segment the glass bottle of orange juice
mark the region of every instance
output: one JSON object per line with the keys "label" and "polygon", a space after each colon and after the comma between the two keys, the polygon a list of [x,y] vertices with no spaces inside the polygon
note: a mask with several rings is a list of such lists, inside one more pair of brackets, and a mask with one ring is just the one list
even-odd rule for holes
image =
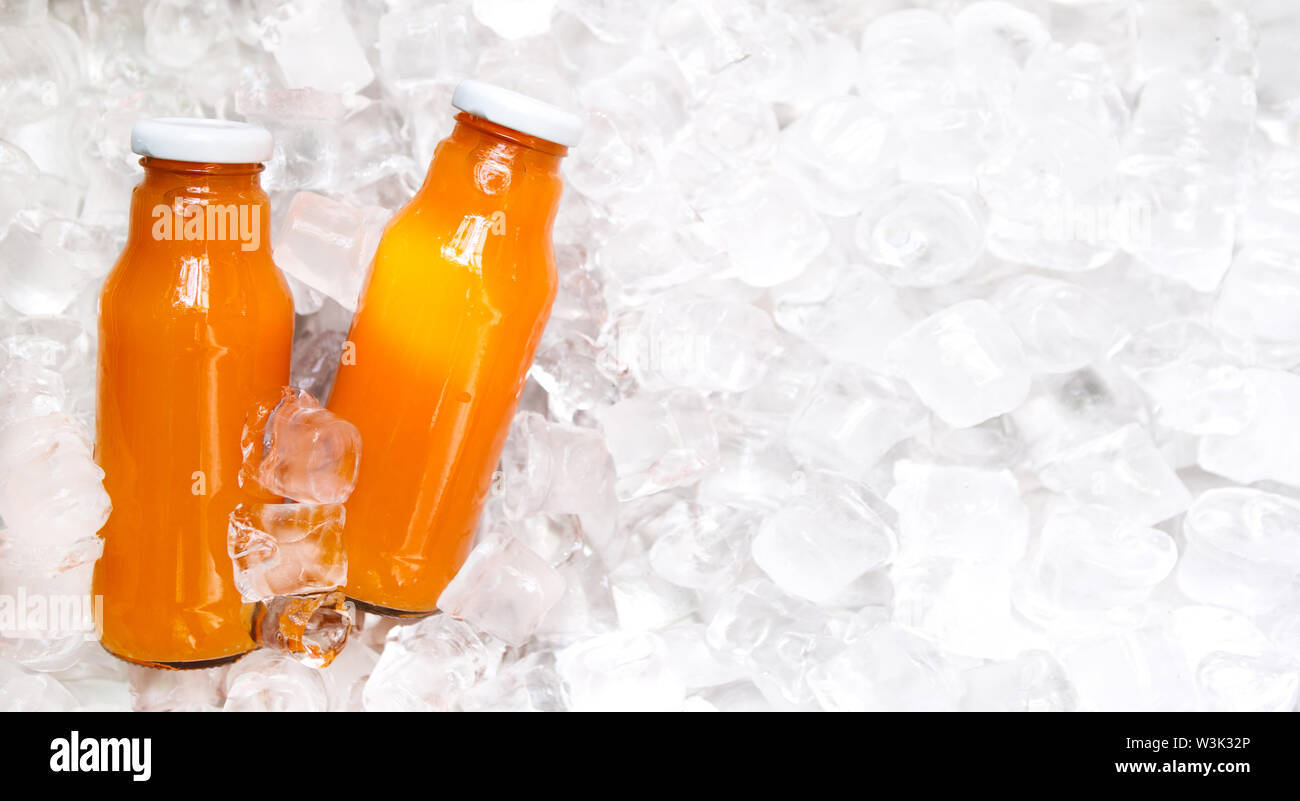
{"label": "glass bottle of orange juice", "polygon": [[549,314],[557,285],[550,233],[561,194],[560,161],[581,132],[578,117],[534,99],[474,80],[459,84],[451,102],[459,111],[453,132],[439,144],[422,188],[389,224],[378,247],[343,353],[328,408],[361,429],[363,453],[357,487],[347,503],[348,596],[366,610],[409,617],[433,612],[440,594],[466,558],[533,354]]}
{"label": "glass bottle of orange juice", "polygon": [[250,632],[253,607],[243,603],[234,585],[226,543],[229,512],[245,498],[236,481],[242,461],[240,439],[246,413],[256,400],[288,383],[294,318],[288,286],[270,258],[269,202],[258,177],[272,151],[271,135],[264,128],[230,121],[170,118],[139,121],[132,130],[132,149],[143,156],[144,177],[133,192],[128,240],[102,289],[100,305],[96,454],[114,508],[102,532],[105,550],[95,568],[93,593],[102,597],[101,643],[113,654],[133,662],[165,667],[204,667],[236,658],[255,647]]}

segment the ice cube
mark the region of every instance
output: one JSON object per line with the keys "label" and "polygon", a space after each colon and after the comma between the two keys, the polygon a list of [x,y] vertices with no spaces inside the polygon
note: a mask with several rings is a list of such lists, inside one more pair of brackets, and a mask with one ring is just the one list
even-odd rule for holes
{"label": "ice cube", "polygon": [[774,317],[781,327],[814,344],[833,360],[851,362],[881,373],[888,369],[887,346],[911,325],[912,319],[902,308],[898,291],[873,270],[857,264],[829,265],[816,280],[805,282],[806,275],[796,282],[775,288]]}
{"label": "ice cube", "polygon": [[1253,360],[1268,366],[1287,367],[1300,360],[1300,322],[1295,319],[1294,309],[1300,301],[1300,250],[1276,248],[1247,248],[1238,253],[1221,288],[1213,309],[1213,323],[1216,329],[1237,340],[1236,347]]}
{"label": "ice cube", "polygon": [[81,427],[67,417],[56,413],[0,428],[0,513],[7,527],[6,544],[16,552],[9,558],[19,558],[45,575],[53,575],[95,561],[103,547],[97,533],[107,520],[112,506],[102,484],[104,472],[93,462],[90,443]]}
{"label": "ice cube", "polygon": [[1028,629],[1012,614],[1012,569],[1005,563],[940,558],[911,562],[897,566],[890,572],[894,593],[892,622],[925,637],[948,653],[978,658],[1008,659],[1035,643]]}
{"label": "ice cube", "polygon": [[960,280],[972,271],[983,251],[984,241],[983,223],[970,200],[940,187],[922,183],[905,183],[891,189],[869,204],[857,221],[855,232],[856,244],[872,266],[893,283],[900,286],[932,287]]}
{"label": "ice cube", "polygon": [[781,437],[788,427],[789,421],[805,400],[826,361],[812,344],[787,340],[781,349],[771,356],[764,382],[738,397],[730,410],[737,425],[756,436]]}
{"label": "ice cube", "polygon": [[1011,417],[1001,416],[969,428],[952,428],[938,424],[925,436],[918,437],[919,441],[926,442],[940,460],[971,466],[996,469],[1004,467],[1017,468],[1023,463],[1025,444],[1024,437]]}
{"label": "ice cube", "polygon": [[16,0],[15,2],[7,3],[0,12],[0,24],[11,26],[38,25],[48,21],[48,0]]}
{"label": "ice cube", "polygon": [[589,199],[600,202],[609,202],[643,190],[651,180],[651,174],[644,167],[655,158],[651,144],[639,137],[633,122],[601,109],[593,109],[584,119],[582,143],[565,162],[564,175],[566,183]]}
{"label": "ice cube", "polygon": [[401,91],[442,78],[458,78],[472,73],[475,60],[475,46],[481,38],[476,35],[464,4],[446,4],[434,6],[403,4],[387,8],[378,24],[378,43],[381,77],[386,84]]}
{"label": "ice cube", "polygon": [[1157,273],[1184,282],[1199,292],[1214,291],[1231,264],[1236,230],[1235,179],[1221,177],[1180,163],[1160,165],[1135,165],[1126,168],[1121,206],[1126,211],[1128,235],[1121,245],[1147,267]]}
{"label": "ice cube", "polygon": [[578,331],[567,331],[552,339],[548,331],[536,354],[528,376],[547,392],[547,408],[551,416],[563,421],[577,421],[580,417],[589,417],[589,413],[597,407],[611,405],[619,398],[617,385],[601,371],[597,360],[603,356],[603,350],[591,339]]}
{"label": "ice cube", "polygon": [[578,550],[568,560],[557,567],[557,571],[565,579],[566,587],[565,595],[544,619],[537,637],[544,641],[570,642],[593,633],[609,630],[617,626],[617,615],[610,590],[607,567],[597,555]]}
{"label": "ice cube", "polygon": [[904,459],[894,465],[895,486],[887,497],[888,504],[898,511],[900,560],[916,561],[937,557],[1003,564],[1015,561],[1023,554],[1028,537],[1029,511],[1022,500],[1016,480],[1010,471],[922,463]]}
{"label": "ice cube", "polygon": [[1167,72],[1153,77],[1143,88],[1125,145],[1127,169],[1144,163],[1194,165],[1220,172],[1232,172],[1241,168],[1255,115],[1256,101],[1253,82],[1249,77],[1216,73],[1185,73]]}
{"label": "ice cube", "polygon": [[562,565],[576,552],[584,547],[584,530],[579,517],[572,515],[539,515],[511,524],[502,523],[490,528],[480,525],[485,532],[479,537],[495,537],[510,534],[516,537],[545,560],[549,564],[555,567]]}
{"label": "ice cube", "polygon": [[508,537],[483,540],[473,549],[462,567],[438,599],[438,608],[451,616],[468,621],[477,628],[510,645],[523,645],[536,630],[545,616],[563,597],[566,587],[564,579],[539,555],[518,539]]}
{"label": "ice cube", "polygon": [[830,601],[861,575],[890,561],[896,549],[896,534],[871,507],[867,488],[833,473],[817,472],[807,478],[805,492],[796,495],[782,508],[763,520],[753,541],[752,552],[755,563],[784,591],[815,602]]}
{"label": "ice cube", "polygon": [[1046,651],[1032,650],[1023,653],[1011,660],[990,663],[966,670],[963,674],[966,689],[961,705],[962,711],[1005,712],[1066,712],[1076,710],[1077,697],[1059,662]]}
{"label": "ice cube", "polygon": [[1183,526],[1186,548],[1176,572],[1178,586],[1188,596],[1198,601],[1230,607],[1252,614],[1267,612],[1295,597],[1296,583],[1300,575],[1300,502],[1284,496],[1244,487],[1230,487],[1209,490],[1198,497],[1184,516]]}
{"label": "ice cube", "polygon": [[1300,697],[1300,672],[1294,659],[1290,659],[1273,654],[1255,656],[1216,652],[1205,657],[1197,666],[1196,679],[1209,711],[1236,712],[1293,712]]}
{"label": "ice cube", "polygon": [[560,651],[557,657],[557,669],[565,685],[566,706],[571,711],[678,711],[685,699],[686,692],[682,680],[669,667],[666,647],[661,637],[655,633],[614,631],[577,642]]}
{"label": "ice cube", "polygon": [[688,689],[695,690],[721,685],[745,679],[745,672],[737,666],[722,658],[707,645],[706,625],[695,621],[688,621],[667,628],[660,633],[667,647],[669,662],[676,675],[680,676]]}
{"label": "ice cube", "polygon": [[1243,188],[1243,207],[1237,231],[1242,247],[1261,246],[1268,247],[1278,242],[1287,240],[1295,226],[1298,208],[1297,195],[1297,175],[1300,170],[1300,154],[1292,148],[1252,139],[1251,147],[1254,175]]}
{"label": "ice cube", "polygon": [[274,596],[326,592],[342,586],[347,581],[347,558],[343,546],[344,508],[342,504],[307,504],[303,503],[271,504],[239,504],[230,514],[228,550],[234,565],[234,581],[244,600],[250,602],[266,600]]}
{"label": "ice cube", "polygon": [[760,578],[745,581],[732,587],[719,597],[706,631],[707,643],[724,661],[742,668],[772,706],[782,709],[815,709],[813,689],[809,685],[810,672],[833,655],[843,650],[846,640],[883,622],[886,616],[882,610],[869,607],[857,613],[830,611],[789,595],[767,580]]}
{"label": "ice cube", "polygon": [[955,43],[952,28],[942,15],[927,9],[909,9],[885,14],[872,21],[863,32],[860,47],[862,63],[858,86],[860,94],[882,109],[897,114],[933,108],[952,97],[955,89],[955,75],[953,71]]}
{"label": "ice cube", "polygon": [[851,364],[836,363],[827,366],[790,424],[789,448],[804,463],[840,470],[850,475],[861,477],[898,443],[920,431],[928,418],[926,411],[906,385]]}
{"label": "ice cube", "polygon": [[780,127],[772,104],[750,94],[720,93],[700,109],[693,121],[692,131],[694,142],[700,149],[698,156],[712,159],[715,163],[705,166],[716,168],[725,165],[740,165],[769,157],[776,151]]}
{"label": "ice cube", "polygon": [[1010,327],[987,300],[969,300],[952,306],[919,322],[890,345],[889,357],[893,370],[911,385],[924,403],[946,422],[956,427],[968,427],[1013,410],[1027,398],[1030,387],[1030,374],[1022,344]]}
{"label": "ice cube", "polygon": [[1249,18],[1245,12],[1207,0],[1152,0],[1141,4],[1136,9],[1137,49],[1136,80],[1145,81],[1173,73],[1205,70],[1244,73],[1251,68],[1254,36]]}
{"label": "ice cube", "polygon": [[1066,494],[1079,503],[1100,505],[1140,524],[1152,525],[1181,513],[1191,501],[1190,494],[1143,427],[1132,424],[1063,451],[1039,471],[1040,478],[1049,489]]}
{"label": "ice cube", "polygon": [[503,647],[480,637],[469,624],[441,613],[413,624],[397,626],[390,631],[380,659],[366,683],[362,694],[366,711],[448,711],[454,708],[461,694],[481,680],[494,674],[501,660]]}
{"label": "ice cube", "polygon": [[675,585],[700,590],[724,586],[739,575],[748,557],[750,542],[758,522],[755,516],[675,498],[666,509],[660,510],[639,528],[655,538],[648,555],[650,564],[656,574]]}
{"label": "ice cube", "polygon": [[980,192],[990,209],[985,239],[989,254],[1008,261],[1072,273],[1094,270],[1111,261],[1120,247],[1146,245],[1151,233],[1149,206],[1122,196],[1117,168],[1121,150],[1115,137],[1074,123],[1046,120],[1028,127],[1001,141],[978,167],[975,175]]}
{"label": "ice cube", "polygon": [[1158,622],[1176,644],[1189,664],[1196,666],[1206,657],[1217,652],[1254,656],[1265,655],[1272,650],[1273,644],[1251,618],[1239,612],[1211,605],[1186,605],[1173,609]]}
{"label": "ice cube", "polygon": [[379,658],[379,653],[359,636],[353,640],[350,646],[343,649],[329,666],[320,671],[324,680],[329,698],[329,711],[363,712],[361,696],[365,682]]}
{"label": "ice cube", "polygon": [[0,108],[5,109],[0,119],[8,130],[47,117],[70,102],[78,80],[80,69],[79,51],[81,44],[76,34],[61,22],[42,13],[29,14],[20,24],[0,26],[0,51],[5,55],[0,61]]}
{"label": "ice cube", "polygon": [[48,674],[28,671],[18,664],[7,659],[0,658],[0,710],[7,712],[55,712],[74,711],[78,706],[76,699],[58,680]]}
{"label": "ice cube", "polygon": [[1021,80],[1017,86],[1013,111],[1019,121],[1028,127],[1039,126],[1061,130],[1058,124],[1064,123],[1064,129],[1074,128],[1109,138],[1119,135],[1129,124],[1129,109],[1104,50],[1091,43],[1066,45],[1051,43],[1035,50],[1026,62]]}
{"label": "ice cube", "polygon": [[[53,580],[30,577],[41,567],[27,564],[3,546],[0,551],[5,556],[0,562],[0,584],[14,601],[6,603],[6,607],[19,607],[25,599],[29,605],[26,615],[12,615],[0,642],[0,659],[12,660],[26,669],[46,673],[67,671],[87,659],[87,648],[103,650],[94,640],[95,610],[90,594],[92,584],[90,567],[65,572]],[[40,597],[50,599],[45,608],[53,606],[55,614],[41,614]]]}
{"label": "ice cube", "polygon": [[1142,603],[1170,573],[1178,559],[1178,550],[1172,538],[1165,532],[1133,523],[1102,507],[1076,505],[1064,503],[1051,508],[1043,525],[1040,539],[1029,567],[1029,605],[1019,603],[1020,609],[1030,618],[1051,620],[1062,613],[1081,612],[1101,612]]}
{"label": "ice cube", "polygon": [[373,81],[374,74],[340,0],[326,0],[322,2],[289,8],[271,18],[263,31],[263,43],[272,54],[284,74],[287,85],[292,88],[308,87],[328,92],[356,93]]}
{"label": "ice cube", "polygon": [[616,513],[613,466],[603,438],[598,430],[550,422],[535,412],[524,412],[516,418],[502,458],[502,488],[505,512],[510,519],[519,520],[543,512],[554,515],[577,514],[594,539],[606,538],[613,527]]}
{"label": "ice cube", "polygon": [[[750,678],[774,709],[790,711],[814,711],[818,709],[816,694],[811,682],[815,670],[845,650],[846,629],[852,627],[854,618],[845,612],[834,615],[801,618],[778,631],[752,655],[748,669]],[[873,616],[870,626],[879,625],[871,609],[865,615]]]}
{"label": "ice cube", "polygon": [[349,310],[355,310],[360,291],[390,212],[378,206],[357,207],[311,192],[299,192],[294,196],[280,226],[274,252],[276,264],[287,273],[336,301]]}
{"label": "ice cube", "polygon": [[729,428],[720,437],[720,465],[718,470],[704,476],[699,485],[697,498],[705,505],[732,508],[736,510],[754,510],[771,511],[781,506],[790,495],[798,473],[796,463],[782,442],[761,437],[747,427]]}
{"label": "ice cube", "polygon": [[239,485],[251,492],[258,492],[270,497],[283,496],[299,501],[321,504],[336,504],[346,500],[356,486],[362,440],[355,426],[325,410],[307,391],[286,386],[275,396],[261,399],[247,414],[241,440],[244,461],[239,476]]}
{"label": "ice cube", "polygon": [[1026,276],[1013,281],[998,292],[995,303],[1024,346],[1031,371],[1056,373],[1073,372],[1104,356],[1119,333],[1117,323],[1102,300],[1074,283],[1035,276]]}
{"label": "ice cube", "polygon": [[314,314],[322,309],[325,301],[325,296],[307,285],[292,275],[285,274],[285,278],[292,296],[295,315],[309,316]]}
{"label": "ice cube", "polygon": [[79,376],[93,366],[93,344],[85,327],[78,320],[66,317],[21,317],[0,321],[0,351],[20,362],[29,362],[44,368],[56,370],[67,376]]}
{"label": "ice cube", "polygon": [[1201,438],[1196,461],[1204,469],[1242,483],[1271,480],[1300,488],[1300,428],[1292,424],[1295,409],[1300,401],[1300,375],[1278,370],[1250,369],[1242,371],[1246,389],[1254,397],[1254,412],[1249,417],[1245,428],[1234,434],[1211,434]]}
{"label": "ice cube", "polygon": [[556,672],[554,654],[550,652],[533,652],[515,662],[503,665],[499,671],[462,694],[457,707],[460,711],[543,712],[564,711],[563,686]]}
{"label": "ice cube", "polygon": [[758,650],[767,647],[774,636],[800,619],[817,618],[816,608],[808,602],[786,593],[769,580],[761,577],[745,580],[728,588],[720,597],[708,625],[706,636],[709,646],[727,661],[743,665],[753,665]]}
{"label": "ice cube", "polygon": [[473,0],[472,7],[475,18],[504,38],[509,39],[518,39],[543,34],[550,28],[551,18],[555,10],[556,0]]}
{"label": "ice cube", "polygon": [[6,185],[0,197],[0,237],[5,236],[17,216],[31,204],[30,188],[38,179],[40,171],[30,157],[22,148],[7,142],[0,142],[0,175],[3,175]]}
{"label": "ice cube", "polygon": [[[76,657],[73,663],[66,665],[40,665],[26,661],[20,657],[11,657],[30,669],[53,673],[72,690],[75,695],[87,705],[100,703],[113,704],[123,701],[127,712],[130,705],[128,693],[129,664],[108,653],[93,637],[81,636],[79,645],[75,650]],[[3,657],[9,654],[0,653]]]}
{"label": "ice cube", "polygon": [[0,376],[3,380],[3,385],[0,389],[0,427],[60,412],[64,408],[66,394],[62,375],[56,371],[48,369],[33,361],[10,357],[7,352],[0,350]]}
{"label": "ice cube", "polygon": [[689,81],[700,86],[727,71],[745,52],[746,37],[753,22],[753,11],[732,0],[710,0],[704,4],[679,0],[660,12],[656,21],[656,33]]}
{"label": "ice cube", "polygon": [[168,68],[181,69],[190,67],[202,59],[218,40],[228,34],[226,28],[229,18],[221,4],[215,0],[205,0],[201,2],[185,2],[181,0],[150,0],[144,7],[145,43],[147,54],[158,63]]}
{"label": "ice cube", "polygon": [[951,16],[954,33],[957,76],[964,90],[979,94],[986,103],[994,108],[1004,107],[1010,102],[1024,65],[1036,50],[1052,40],[1042,18],[1032,12],[1006,2],[976,2],[959,10]]}
{"label": "ice cube", "polygon": [[828,711],[951,711],[957,708],[961,698],[960,675],[937,648],[920,637],[893,626],[881,626],[860,636],[841,653],[812,670],[808,680],[821,706]]}
{"label": "ice cube", "polygon": [[230,668],[225,677],[225,697],[224,712],[324,712],[328,705],[328,698],[323,678],[319,673],[304,666],[282,654],[262,649],[246,656]]}
{"label": "ice cube", "polygon": [[1075,446],[1113,433],[1135,419],[1141,419],[1143,408],[1140,395],[1130,383],[1102,363],[1074,373],[1047,376],[1039,379],[1029,400],[1010,415],[1017,433],[1026,446],[1028,460],[1036,470],[1056,461],[1061,453]]}
{"label": "ice cube", "polygon": [[1153,625],[1135,630],[1092,637],[1065,647],[1058,654],[1070,680],[1078,692],[1081,711],[1192,711],[1198,706],[1196,688],[1185,655],[1167,629]]}
{"label": "ice cube", "polygon": [[1293,658],[1277,651],[1273,643],[1251,619],[1240,613],[1213,606],[1185,606],[1171,612],[1165,626],[1178,646],[1199,691],[1200,708],[1215,711],[1280,711],[1293,709],[1300,684]]}
{"label": "ice cube", "polygon": [[93,277],[73,255],[63,248],[44,239],[40,235],[20,226],[12,226],[3,241],[3,258],[0,262],[0,298],[19,312],[29,315],[56,315],[67,309],[79,292],[89,284]]}
{"label": "ice cube", "polygon": [[797,277],[828,246],[830,235],[825,224],[790,180],[771,177],[760,179],[747,175],[738,175],[735,180],[719,186],[699,214],[725,245],[736,277],[750,286],[769,287]]}
{"label": "ice cube", "polygon": [[343,180],[343,127],[349,114],[370,102],[360,96],[339,94],[312,88],[262,89],[238,92],[235,97],[235,109],[250,120],[268,128],[274,136],[274,152],[261,179],[264,188],[271,192],[309,188],[324,190]]}
{"label": "ice cube", "polygon": [[656,631],[688,618],[697,610],[698,595],[660,577],[653,569],[639,541],[632,540],[626,554],[609,575],[610,591],[620,628],[626,631]]}
{"label": "ice cube", "polygon": [[566,2],[564,10],[578,20],[602,41],[613,43],[622,43],[634,38],[644,32],[644,22],[633,19],[636,15],[634,10],[639,8],[635,0],[576,0],[576,2]]}
{"label": "ice cube", "polygon": [[696,393],[681,390],[662,395],[639,394],[597,412],[618,476],[615,490],[620,500],[628,500],[672,487],[689,485],[717,466],[719,458],[717,435],[704,400]]}
{"label": "ice cube", "polygon": [[196,711],[219,711],[224,703],[224,680],[229,667],[182,670],[165,670],[135,665],[128,667],[132,710],[140,712]]}
{"label": "ice cube", "polygon": [[618,361],[628,364],[642,387],[653,390],[687,387],[705,391],[743,392],[762,382],[766,358],[777,345],[777,333],[768,314],[748,303],[711,298],[702,298],[665,294],[642,313],[635,331],[627,339],[619,342]]}
{"label": "ice cube", "polygon": [[1146,394],[1158,420],[1164,426],[1196,435],[1241,433],[1256,410],[1255,390],[1233,357],[1224,351],[1221,338],[1207,326],[1189,319],[1178,319],[1152,326],[1133,335],[1114,356],[1115,361],[1138,383]]}
{"label": "ice cube", "polygon": [[905,182],[917,182],[948,186],[957,195],[970,199],[979,213],[980,220],[986,220],[984,206],[972,198],[969,191],[974,188],[971,178],[973,171],[988,155],[991,132],[991,116],[985,108],[972,104],[964,89],[955,101],[918,114],[904,125],[896,136],[902,142],[898,160],[898,178]]}
{"label": "ice cube", "polygon": [[254,640],[264,648],[277,649],[296,661],[313,668],[323,668],[329,666],[343,649],[353,625],[354,609],[341,592],[331,591],[275,597],[258,604],[253,617],[252,629]]}
{"label": "ice cube", "polygon": [[622,300],[631,303],[643,302],[657,292],[699,277],[707,267],[700,259],[700,255],[693,252],[682,229],[674,225],[666,225],[658,220],[637,219],[613,232],[604,240],[595,254],[596,263],[605,276],[614,283]]}
{"label": "ice cube", "polygon": [[890,176],[889,158],[894,136],[887,116],[865,99],[853,96],[831,97],[816,105],[782,130],[780,134],[781,161],[777,167],[797,181],[809,201],[822,213],[837,216],[851,215],[861,210],[873,196],[873,189],[885,183]]}
{"label": "ice cube", "polygon": [[1248,14],[1256,37],[1253,50],[1258,67],[1256,80],[1261,106],[1276,111],[1300,95],[1300,87],[1297,83],[1296,76],[1288,69],[1286,60],[1287,46],[1297,31],[1298,23],[1286,3],[1270,2],[1252,4]]}

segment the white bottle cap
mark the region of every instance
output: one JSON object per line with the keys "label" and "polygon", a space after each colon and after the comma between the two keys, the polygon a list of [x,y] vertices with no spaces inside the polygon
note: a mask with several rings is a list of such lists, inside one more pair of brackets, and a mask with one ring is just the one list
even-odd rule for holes
{"label": "white bottle cap", "polygon": [[133,125],[131,133],[131,149],[137,154],[163,159],[189,162],[231,164],[260,163],[270,159],[273,151],[273,139],[269,131],[261,126],[243,122],[215,119],[174,117],[141,119]]}
{"label": "white bottle cap", "polygon": [[531,97],[494,85],[475,80],[464,80],[455,89],[451,104],[456,108],[505,127],[567,147],[577,144],[581,134],[582,124],[579,116]]}

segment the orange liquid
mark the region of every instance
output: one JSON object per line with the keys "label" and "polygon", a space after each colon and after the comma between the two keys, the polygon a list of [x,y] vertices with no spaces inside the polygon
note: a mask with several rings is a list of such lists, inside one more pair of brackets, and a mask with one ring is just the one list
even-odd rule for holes
{"label": "orange liquid", "polygon": [[[114,508],[103,531],[104,551],[94,571],[94,593],[103,596],[102,644],[111,652],[135,663],[188,667],[235,657],[255,647],[249,631],[253,608],[243,603],[234,585],[226,546],[228,515],[238,502],[250,499],[236,484],[241,463],[240,436],[245,414],[256,399],[288,383],[294,320],[289,288],[270,258],[270,208],[257,178],[262,166],[201,164],[144,158],[145,176],[134,192],[127,245],[103,286],[100,311],[96,455]],[[164,231],[153,214],[156,207],[189,207],[194,204],[242,208],[248,232],[257,229],[257,249],[246,250],[253,240],[227,230],[223,239],[206,214],[202,238],[186,241],[184,230]]]}
{"label": "orange liquid", "polygon": [[557,168],[566,148],[460,113],[453,133],[439,145],[423,187],[390,223],[380,243],[346,344],[328,408],[357,425],[363,437],[358,486],[346,505],[346,544],[349,562],[348,596],[391,615],[433,612],[439,595],[466,558],[526,375],[557,289],[550,233],[562,187]]}

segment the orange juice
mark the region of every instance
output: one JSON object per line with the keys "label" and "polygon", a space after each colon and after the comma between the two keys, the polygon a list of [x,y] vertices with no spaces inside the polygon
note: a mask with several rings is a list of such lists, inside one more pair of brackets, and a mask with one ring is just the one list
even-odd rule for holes
{"label": "orange juice", "polygon": [[128,242],[103,287],[100,308],[96,455],[114,508],[102,532],[105,550],[94,571],[94,593],[103,597],[102,645],[115,655],[145,665],[198,668],[240,656],[255,647],[250,632],[253,607],[243,603],[233,583],[226,542],[229,512],[246,496],[236,483],[241,464],[240,436],[246,413],[254,401],[288,382],[294,319],[289,288],[270,258],[269,202],[259,183],[260,161],[270,157],[270,135],[264,129],[237,123],[180,119],[140,121],[132,133],[134,150],[143,154],[144,177],[133,193]]}
{"label": "orange juice", "polygon": [[363,440],[358,486],[346,504],[349,571],[347,595],[365,608],[385,614],[415,615],[433,612],[439,595],[466,558],[531,360],[554,299],[557,283],[550,235],[561,191],[559,163],[578,134],[578,119],[552,106],[488,85],[466,80],[457,90],[453,103],[462,110],[449,137],[439,144],[422,188],[391,221],[380,242],[342,356],[328,408],[358,426]]}

